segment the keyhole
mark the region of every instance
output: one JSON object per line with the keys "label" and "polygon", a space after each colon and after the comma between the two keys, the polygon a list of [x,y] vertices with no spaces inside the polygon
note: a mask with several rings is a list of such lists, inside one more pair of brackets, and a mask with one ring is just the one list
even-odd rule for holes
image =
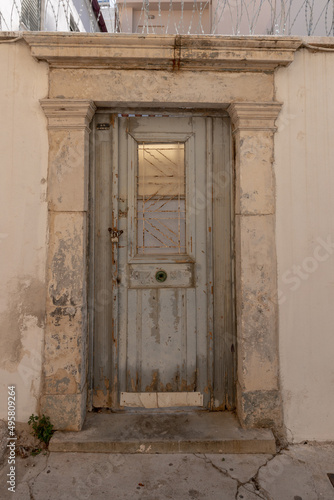
{"label": "keyhole", "polygon": [[167,278],[167,273],[165,271],[161,270],[160,270],[156,273],[155,277],[158,282],[165,282]]}

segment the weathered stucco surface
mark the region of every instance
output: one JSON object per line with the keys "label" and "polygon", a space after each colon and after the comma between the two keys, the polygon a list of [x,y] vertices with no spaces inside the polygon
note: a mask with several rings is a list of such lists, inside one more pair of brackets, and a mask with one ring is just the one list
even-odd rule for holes
{"label": "weathered stucco surface", "polygon": [[49,313],[47,318],[48,326],[45,341],[45,394],[64,394],[81,392],[86,380],[85,367],[82,362],[86,357],[82,350],[85,346],[82,331],[86,321],[84,314],[86,298],[85,260],[86,246],[86,224],[82,213],[56,213],[52,212],[49,219],[50,229],[49,247],[53,253],[53,258],[48,267],[48,294],[50,298]]}
{"label": "weathered stucco surface", "polygon": [[[334,70],[334,52],[313,53],[304,49],[296,54],[294,63],[288,68],[279,70],[275,78],[277,99],[285,103],[279,121],[279,130],[275,139],[275,149],[277,193],[277,242],[278,264],[280,366],[285,424],[288,430],[288,437],[296,441],[309,440],[334,440],[333,420],[334,410],[333,388],[334,384],[334,365],[333,361],[334,343],[334,216],[334,172],[333,168],[334,148],[334,96],[333,92]],[[333,38],[325,40],[333,46]]]}
{"label": "weathered stucco surface", "polygon": [[275,217],[275,191],[273,165],[273,135],[276,129],[275,123],[281,107],[280,103],[241,103],[232,105],[229,109],[232,119],[232,128],[236,149],[235,166],[236,183],[235,192],[235,255],[236,311],[238,350],[237,366],[238,380],[237,384],[238,414],[245,426],[272,426],[279,428],[282,423],[282,409],[279,388],[278,369],[277,330],[276,277]]}
{"label": "weathered stucco surface", "polygon": [[87,391],[87,339],[88,335],[87,320],[87,243],[88,175],[89,162],[88,139],[89,130],[88,125],[96,108],[90,101],[50,103],[47,99],[40,102],[48,119],[49,139],[48,205],[49,211],[49,239],[47,269],[46,314],[44,377],[44,386],[41,401],[41,410],[50,416],[57,429],[79,430],[83,423],[86,411]]}
{"label": "weathered stucco surface", "polygon": [[166,106],[193,106],[200,107],[209,103],[223,104],[224,106],[234,100],[257,101],[271,101],[273,97],[272,75],[263,73],[210,73],[210,92],[208,92],[208,73],[191,71],[183,72],[177,71],[127,70],[126,78],[124,78],[124,71],[109,69],[102,70],[66,69],[53,68],[51,74],[50,97],[55,98],[81,98],[92,99],[96,102],[125,103],[130,105],[139,101],[150,106],[157,106],[162,103]]}
{"label": "weathered stucco surface", "polygon": [[47,221],[46,191],[47,187],[47,141],[46,120],[38,101],[48,94],[48,69],[47,64],[34,61],[24,41],[16,44],[0,44],[0,91],[1,99],[0,132],[1,168],[0,197],[0,341],[0,418],[7,418],[7,386],[16,384],[17,394],[17,420],[27,421],[31,413],[37,411],[41,385],[42,351],[44,336],[45,308],[45,272]]}
{"label": "weathered stucco surface", "polygon": [[[0,119],[2,160],[0,250],[1,254],[0,285],[0,397],[6,401],[7,385],[16,384],[18,395],[18,420],[24,421],[39,408],[50,415],[58,428],[79,429],[84,419],[87,393],[87,321],[86,300],[87,254],[88,124],[97,104],[134,106],[161,105],[168,107],[189,106],[228,108],[232,100],[237,102],[230,109],[234,131],[236,179],[236,266],[238,333],[238,413],[245,426],[281,424],[281,382],[283,401],[284,422],[291,440],[334,439],[332,420],[334,408],[331,396],[334,377],[332,358],[333,346],[333,314],[334,250],[333,201],[334,175],[331,167],[333,155],[334,99],[331,89],[334,54],[299,51],[290,67],[278,70],[275,75],[265,72],[205,71],[192,67],[180,72],[166,67],[160,71],[129,68],[123,71],[109,62],[98,68],[80,68],[77,61],[67,61],[67,68],[56,67],[54,62],[61,51],[52,46],[45,58],[53,58],[48,100],[48,64],[34,61],[27,46],[23,42],[0,45],[0,88],[3,99]],[[277,311],[276,250],[278,257],[279,325]],[[274,125],[280,107],[283,102],[273,149]],[[48,118],[50,151],[48,159],[47,121],[40,106],[39,99]],[[45,386],[41,387],[42,359],[44,355]],[[195,55],[186,49],[184,53],[188,62]],[[2,404],[0,418],[6,418],[6,408]],[[48,190],[49,229],[47,223],[47,186]],[[108,46],[101,56],[108,58]],[[259,68],[264,69],[263,53]],[[49,253],[46,267],[47,237]]]}

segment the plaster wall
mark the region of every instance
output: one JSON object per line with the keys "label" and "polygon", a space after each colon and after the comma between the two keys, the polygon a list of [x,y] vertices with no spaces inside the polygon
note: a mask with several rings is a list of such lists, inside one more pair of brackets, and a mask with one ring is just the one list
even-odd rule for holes
{"label": "plaster wall", "polygon": [[[284,419],[290,441],[334,439],[331,416],[334,411],[334,402],[331,396],[334,381],[333,354],[334,244],[333,202],[334,175],[331,164],[334,152],[333,132],[334,124],[334,98],[330,88],[334,76],[333,53],[312,53],[302,50],[295,54],[295,60],[289,67],[278,70],[275,76],[275,98],[285,104],[278,121],[279,129],[275,136],[275,166],[277,197],[276,238],[278,257],[280,373],[283,392]],[[46,63],[34,61],[24,41],[17,43],[0,43],[0,90],[2,98],[0,121],[1,172],[0,195],[0,381],[0,399],[6,401],[7,385],[17,384],[18,421],[26,422],[30,414],[38,410],[38,399],[41,394],[41,373],[44,336],[47,215],[46,197],[48,152],[47,122],[39,102],[48,95],[48,72]],[[151,71],[141,72],[142,78],[155,82],[156,102],[160,101],[159,78],[168,82],[169,96],[165,103],[176,102],[182,83],[178,75],[160,71],[158,77]],[[255,83],[261,84],[265,100],[273,99],[268,75],[252,74],[243,74],[235,79],[236,93],[242,97],[242,80],[247,79],[246,92],[256,91]],[[75,98],[77,85],[66,83],[63,69],[53,69],[53,78],[49,96],[60,98],[63,92],[69,98]],[[80,97],[89,98],[94,87],[96,102],[103,99],[103,92],[94,85],[94,69],[91,77],[85,80]],[[122,96],[119,83],[112,88],[116,100],[131,99],[129,87],[124,88]],[[225,82],[219,102],[226,103],[231,95],[230,86]],[[127,75],[133,83],[140,73],[128,69]],[[140,97],[144,103],[153,98],[146,90]],[[75,82],[80,80],[80,70],[67,70],[73,74]],[[108,74],[118,83],[120,74],[116,70]],[[0,418],[6,418],[6,406],[1,404]],[[196,99],[189,85],[190,103]],[[271,214],[273,207],[264,207],[263,212]],[[213,72],[211,77],[218,80],[224,77]],[[204,92],[200,97],[200,103],[205,104]],[[189,71],[184,78],[193,76]],[[180,104],[185,102],[181,95]],[[203,84],[200,76],[199,87]]]}
{"label": "plaster wall", "polygon": [[275,166],[277,189],[277,219],[276,234],[278,261],[280,367],[284,408],[284,419],[289,438],[297,442],[304,440],[333,440],[334,388],[334,366],[333,362],[334,342],[333,330],[334,320],[334,172],[333,168],[334,148],[334,98],[333,91],[334,69],[334,52],[311,53],[305,49],[295,53],[295,61],[287,68],[279,69],[276,75],[276,98],[285,104],[278,121],[279,129],[275,137]]}
{"label": "plaster wall", "polygon": [[7,418],[7,385],[16,385],[17,401],[17,420],[26,423],[32,412],[37,412],[41,380],[42,352],[44,337],[45,299],[45,276],[47,217],[46,193],[47,183],[48,142],[45,116],[38,101],[48,93],[48,71],[47,64],[34,61],[24,41],[17,43],[0,43],[0,88],[1,102],[0,125],[0,167],[1,171],[0,192],[0,389],[0,418]]}

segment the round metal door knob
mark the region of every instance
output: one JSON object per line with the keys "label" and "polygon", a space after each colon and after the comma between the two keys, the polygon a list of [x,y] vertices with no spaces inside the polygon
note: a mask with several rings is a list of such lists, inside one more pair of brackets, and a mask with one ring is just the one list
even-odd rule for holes
{"label": "round metal door knob", "polygon": [[166,281],[167,277],[167,273],[165,271],[161,270],[159,270],[158,272],[157,270],[155,277],[157,281],[161,283]]}

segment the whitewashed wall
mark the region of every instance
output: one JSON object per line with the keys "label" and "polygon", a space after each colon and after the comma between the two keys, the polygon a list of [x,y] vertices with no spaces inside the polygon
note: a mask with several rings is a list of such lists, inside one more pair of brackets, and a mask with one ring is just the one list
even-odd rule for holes
{"label": "whitewashed wall", "polygon": [[283,391],[285,424],[293,440],[334,440],[334,434],[334,208],[334,52],[313,53],[303,50],[296,54],[294,63],[290,67],[279,70],[276,75],[277,99],[285,103],[279,122],[280,128],[276,136],[275,148],[277,193],[277,239],[280,300],[280,366]]}
{"label": "whitewashed wall", "polygon": [[46,64],[34,62],[30,54],[30,50],[23,41],[17,43],[0,43],[0,90],[1,102],[0,125],[0,168],[1,172],[0,191],[0,402],[0,418],[6,418],[7,385],[15,384],[17,388],[17,421],[26,422],[31,413],[36,411],[40,392],[42,343],[44,339],[45,283],[45,268],[47,221],[46,190],[48,148],[46,120],[39,104],[39,99],[46,97],[48,90],[48,70]]}

